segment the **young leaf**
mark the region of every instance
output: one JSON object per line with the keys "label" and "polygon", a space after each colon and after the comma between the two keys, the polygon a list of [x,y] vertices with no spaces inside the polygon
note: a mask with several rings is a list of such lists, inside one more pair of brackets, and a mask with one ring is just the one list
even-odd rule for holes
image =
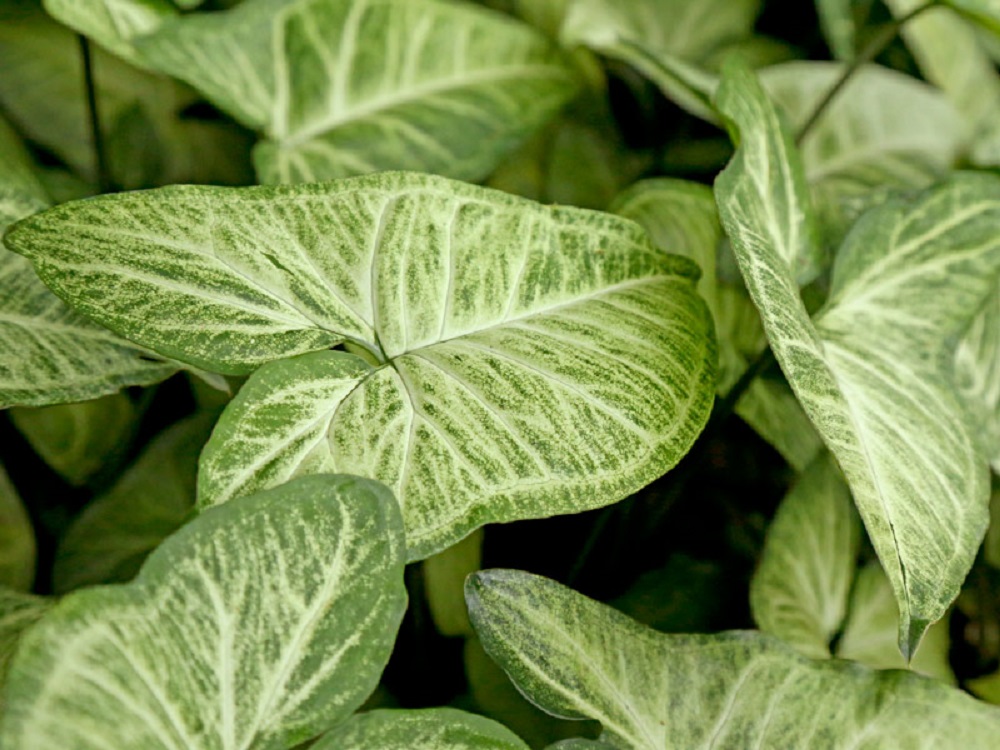
{"label": "young leaf", "polygon": [[488,651],[532,701],[556,716],[599,719],[604,729],[602,740],[621,750],[666,750],[702,747],[753,747],[771,750],[825,747],[934,747],[991,748],[1000,729],[1000,711],[941,683],[901,671],[879,672],[837,660],[810,661],[775,639],[746,631],[711,635],[672,635],[657,633],[602,605],[547,579],[518,571],[493,570],[473,574],[466,588],[473,622]]}
{"label": "young leaf", "polygon": [[356,714],[311,746],[311,750],[528,750],[528,746],[507,728],[487,718],[449,708],[437,708],[422,710],[380,710]]}
{"label": "young leaf", "polygon": [[254,158],[260,180],[267,183],[313,181],[389,169],[427,171],[473,181],[485,177],[509,151],[559,109],[577,91],[573,71],[546,39],[526,25],[474,6],[438,0],[250,0],[229,12],[185,17],[169,22],[137,45],[145,61],[154,68],[188,82],[246,126],[264,131],[267,139],[257,146]]}
{"label": "young leaf", "polygon": [[[132,346],[72,311],[44,286],[27,261],[0,246],[0,409],[19,404],[32,406],[90,399],[114,392],[126,385],[146,385],[162,380],[176,370],[175,366],[146,357]],[[48,199],[32,168],[30,158],[14,132],[4,121],[0,120],[0,234],[11,223],[46,207]]]}
{"label": "young leaf", "polygon": [[385,487],[356,477],[307,477],[201,515],[166,541],[150,556],[134,583],[89,589],[68,595],[23,637],[8,677],[8,709],[0,729],[0,745],[19,748],[64,747],[78,750],[117,747],[181,750],[204,747],[286,750],[329,729],[356,709],[374,688],[390,652],[406,601],[402,577],[403,534],[396,504]]}
{"label": "young leaf", "polygon": [[125,393],[119,392],[101,398],[83,402],[34,408],[16,408],[9,411],[11,421],[45,462],[71,485],[83,485],[103,468],[111,459],[127,450],[137,416],[132,402]]}
{"label": "young leaf", "polygon": [[29,590],[35,578],[36,558],[36,541],[33,527],[21,500],[2,465],[0,463],[0,588],[8,588],[16,591]]}
{"label": "young leaf", "polygon": [[94,499],[73,522],[60,540],[53,565],[53,590],[62,593],[88,585],[128,581],[137,573],[145,557],[180,526],[191,513],[194,505],[198,456],[209,435],[214,419],[209,415],[202,414],[176,423],[154,439],[134,463],[107,492]]}
{"label": "young leaf", "polygon": [[733,69],[719,90],[718,107],[733,120],[742,145],[715,185],[721,217],[778,361],[806,411],[843,468],[868,531],[894,589],[901,613],[900,648],[910,656],[927,626],[943,615],[967,574],[987,524],[988,476],[948,373],[941,368],[948,341],[959,334],[993,289],[1000,266],[1000,180],[989,175],[962,174],[914,201],[893,200],[865,214],[844,243],[834,268],[830,298],[813,323],[796,289],[793,259],[805,237],[798,229],[811,212],[808,203],[787,198],[799,194],[794,174],[781,167],[788,139],[758,83],[748,71]]}
{"label": "young leaf", "polygon": [[177,15],[177,9],[167,0],[43,0],[44,9],[56,20],[100,44],[110,52],[135,65],[142,66],[141,59],[132,46],[132,39],[151,32],[167,19]]}
{"label": "young leaf", "polygon": [[856,566],[860,534],[860,524],[849,493],[837,468],[828,455],[821,455],[808,467],[782,502],[769,530],[759,565],[751,582],[750,599],[754,618],[761,630],[784,640],[805,655],[815,658],[829,657],[831,639],[840,630],[846,611]]}

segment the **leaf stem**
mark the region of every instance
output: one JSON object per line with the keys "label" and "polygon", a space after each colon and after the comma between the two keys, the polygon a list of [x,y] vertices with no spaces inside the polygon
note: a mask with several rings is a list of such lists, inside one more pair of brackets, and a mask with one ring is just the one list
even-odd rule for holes
{"label": "leaf stem", "polygon": [[89,41],[84,35],[78,35],[84,75],[85,90],[89,121],[94,150],[98,189],[100,193],[112,192],[113,188],[109,171],[105,146],[102,134],[92,55]]}
{"label": "leaf stem", "polygon": [[800,145],[832,102],[859,70],[884,51],[897,36],[902,28],[913,19],[928,10],[939,5],[941,0],[929,0],[900,17],[885,25],[865,46],[844,69],[841,75],[816,106],[809,118],[801,128],[795,138],[796,145]]}

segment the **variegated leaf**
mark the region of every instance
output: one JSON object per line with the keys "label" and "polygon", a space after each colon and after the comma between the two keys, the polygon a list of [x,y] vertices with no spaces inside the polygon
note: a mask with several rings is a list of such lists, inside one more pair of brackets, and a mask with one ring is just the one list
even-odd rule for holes
{"label": "variegated leaf", "polygon": [[352,477],[317,476],[305,478],[203,514],[167,540],[150,556],[134,583],[83,590],[65,597],[22,640],[8,677],[8,707],[0,729],[0,745],[21,748],[189,750],[195,748],[285,750],[328,730],[355,710],[375,687],[390,652],[405,604],[402,528],[396,504],[383,485]]}
{"label": "variegated leaf", "polygon": [[390,169],[426,171],[472,180],[484,178],[505,154],[558,110],[576,91],[575,75],[558,51],[534,30],[513,20],[469,4],[427,0],[250,0],[228,12],[185,17],[168,23],[138,44],[142,57],[151,67],[185,80],[248,127],[263,131],[267,138],[256,147],[255,163],[262,182],[304,182]]}
{"label": "variegated leaf", "polygon": [[747,631],[708,635],[672,635],[655,632],[609,608],[545,578],[515,571],[495,570],[473,574],[466,588],[473,622],[489,654],[501,664],[521,691],[539,706],[559,717],[597,719],[605,729],[601,739],[619,750],[687,750],[691,748],[760,748],[764,750],[809,750],[820,747],[910,748],[921,750],[944,747],[983,750],[994,747],[1000,727],[1000,710],[939,682],[901,671],[880,672],[837,660],[810,661],[776,639]]}
{"label": "variegated leaf", "polygon": [[796,183],[780,162],[789,142],[758,82],[748,70],[732,68],[719,91],[718,106],[733,122],[741,147],[715,185],[720,214],[777,358],[803,406],[845,472],[868,532],[890,579],[901,612],[900,646],[905,656],[912,654],[926,627],[941,616],[957,594],[986,530],[988,486],[985,462],[976,448],[960,402],[941,363],[948,357],[946,346],[969,322],[995,286],[1000,266],[1000,180],[990,175],[963,174],[913,201],[897,199],[866,213],[847,238],[837,257],[829,300],[812,322],[796,288],[792,258],[804,237],[797,229],[812,211],[807,201],[794,204],[774,198],[797,194]]}
{"label": "variegated leaf", "polygon": [[994,471],[1000,474],[1000,284],[963,336],[956,351],[955,367],[957,384],[968,403],[973,417],[981,428],[975,432],[981,442],[983,451],[990,461]]}
{"label": "variegated leaf", "polygon": [[380,710],[356,714],[311,746],[311,750],[528,750],[528,746],[507,728],[500,724],[484,717],[449,708],[437,708],[422,710]]}
{"label": "variegated leaf", "polygon": [[5,689],[8,667],[23,634],[47,612],[54,602],[51,598],[15,591],[0,584],[0,712],[5,708]]}
{"label": "variegated leaf", "polygon": [[845,615],[855,571],[860,538],[860,524],[848,490],[836,466],[828,455],[821,455],[808,467],[782,502],[770,527],[760,561],[751,583],[750,600],[754,618],[761,630],[782,639],[807,656],[820,658],[829,657],[831,640],[840,631]]}

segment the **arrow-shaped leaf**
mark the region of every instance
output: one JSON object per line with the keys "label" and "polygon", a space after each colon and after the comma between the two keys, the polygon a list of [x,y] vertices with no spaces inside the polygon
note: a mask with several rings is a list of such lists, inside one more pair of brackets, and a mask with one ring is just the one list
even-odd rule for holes
{"label": "arrow-shaped leaf", "polygon": [[796,287],[791,259],[802,236],[794,230],[811,214],[808,202],[788,202],[795,181],[782,166],[787,150],[772,145],[789,142],[758,82],[748,70],[732,68],[720,89],[717,106],[734,122],[741,146],[716,185],[720,214],[773,349],[798,398],[843,469],[875,547],[891,581],[900,609],[900,645],[904,655],[911,655],[926,627],[942,615],[967,574],[986,528],[988,489],[986,466],[975,445],[950,376],[941,365],[949,356],[944,345],[964,328],[994,288],[1000,265],[1000,179],[979,173],[958,176],[914,201],[893,200],[867,213],[848,236],[836,259],[829,299],[814,321],[810,319]]}
{"label": "arrow-shaped leaf", "polygon": [[354,477],[308,477],[203,514],[167,540],[150,556],[134,583],[94,588],[68,595],[23,637],[8,677],[8,707],[0,731],[3,747],[34,748],[189,750],[196,748],[284,750],[320,734],[351,714],[374,689],[390,652],[406,601],[402,577],[403,533],[396,503],[382,485]]}

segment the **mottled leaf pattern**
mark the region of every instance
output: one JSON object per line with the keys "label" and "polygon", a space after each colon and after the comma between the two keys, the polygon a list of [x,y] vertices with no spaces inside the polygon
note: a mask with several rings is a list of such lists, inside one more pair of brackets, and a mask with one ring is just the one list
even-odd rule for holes
{"label": "mottled leaf pattern", "polygon": [[375,687],[388,657],[405,604],[402,570],[403,538],[397,506],[383,486],[354,477],[308,477],[203,514],[166,541],[150,556],[134,583],[85,590],[66,596],[23,640],[9,672],[7,710],[0,732],[3,747],[97,749],[112,747],[181,750],[196,748],[285,750],[328,729],[352,713]]}
{"label": "mottled leaf pattern", "polygon": [[18,591],[30,589],[35,578],[36,556],[36,543],[34,530],[22,501],[2,465],[0,463],[0,588],[7,588]]}
{"label": "mottled leaf pattern", "polygon": [[692,748],[760,748],[764,750],[787,750],[832,747],[934,749],[948,746],[984,750],[994,747],[1000,724],[1000,709],[988,706],[949,686],[902,671],[879,672],[837,660],[810,661],[775,639],[755,633],[737,632],[714,635],[671,635],[658,633],[553,581],[519,571],[493,570],[472,575],[466,590],[473,622],[489,653],[502,665],[519,688],[537,704],[557,716],[594,718],[604,726],[602,740],[621,750],[688,750]]}
{"label": "mottled leaf pattern", "polygon": [[379,710],[357,714],[323,737],[312,746],[312,750],[528,750],[528,746],[504,726],[484,717],[448,708],[421,710]]}
{"label": "mottled leaf pattern", "polygon": [[[750,598],[754,619],[762,631],[780,638],[807,656],[824,659],[830,655],[830,641],[841,629],[855,572],[860,536],[860,523],[845,484],[831,458],[823,454],[809,466],[782,502],[769,529],[760,561],[751,583]],[[896,637],[895,621],[889,636]]]}
{"label": "mottled leaf pattern", "polygon": [[788,174],[776,168],[774,142],[788,138],[771,130],[779,125],[761,88],[748,71],[733,68],[720,90],[717,104],[735,124],[742,145],[716,184],[720,213],[774,351],[800,401],[844,471],[871,538],[893,586],[901,612],[900,647],[911,655],[927,625],[941,617],[967,574],[986,527],[987,467],[975,447],[950,375],[943,372],[944,342],[958,335],[994,288],[1000,264],[1000,181],[988,175],[961,175],[913,201],[895,200],[865,214],[844,243],[834,267],[830,297],[815,321],[811,321],[796,288],[790,256],[801,239],[793,230],[809,212],[808,202],[793,212],[773,198],[772,192],[792,191]]}
{"label": "mottled leaf pattern", "polygon": [[994,471],[1000,473],[1000,286],[990,297],[982,311],[978,314],[962,338],[956,351],[955,367],[958,387],[967,401],[973,417],[978,421],[981,428],[975,432],[982,444],[982,449],[990,461]]}
{"label": "mottled leaf pattern", "polygon": [[[40,619],[52,605],[54,600],[49,598],[15,591],[4,586],[0,586],[0,686],[5,686],[9,665],[23,633]],[[5,709],[5,690],[0,688],[0,710]]]}
{"label": "mottled leaf pattern", "polygon": [[128,581],[137,573],[146,556],[179,527],[192,514],[195,500],[197,459],[214,422],[212,415],[203,414],[177,422],[155,438],[132,465],[126,469],[113,486],[90,502],[76,518],[60,539],[53,565],[52,580],[54,590],[59,594],[88,585]]}
{"label": "mottled leaf pattern", "polygon": [[575,75],[559,53],[541,35],[525,25],[470,4],[425,0],[251,0],[226,13],[196,15],[167,23],[138,45],[143,58],[154,68],[188,82],[245,125],[264,132],[267,138],[256,147],[255,161],[260,179],[268,183],[313,181],[389,169],[426,171],[471,180],[484,178],[507,152],[560,108],[576,91]]}
{"label": "mottled leaf pattern", "polygon": [[131,44],[133,38],[152,32],[165,20],[177,15],[176,8],[167,0],[43,0],[44,8],[53,18],[102,45],[109,51],[133,64],[141,66],[142,62]]}

